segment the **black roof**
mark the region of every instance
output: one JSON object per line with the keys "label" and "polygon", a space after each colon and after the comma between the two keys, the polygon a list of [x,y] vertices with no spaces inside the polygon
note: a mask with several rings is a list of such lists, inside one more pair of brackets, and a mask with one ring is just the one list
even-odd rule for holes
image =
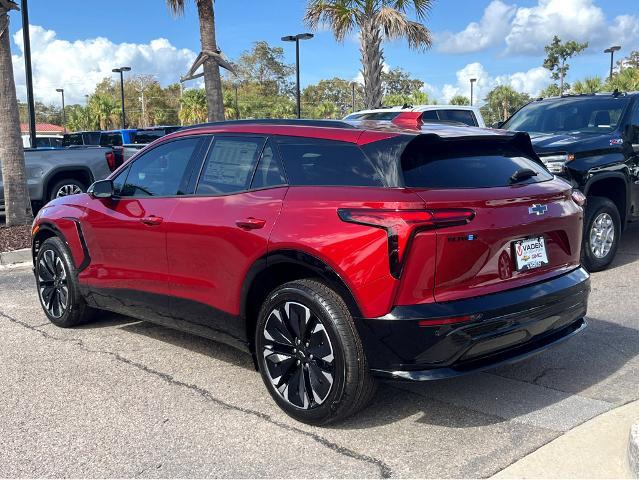
{"label": "black roof", "polygon": [[242,120],[233,120],[213,122],[209,122],[193,125],[183,127],[181,130],[211,126],[230,125],[254,124],[271,125],[281,125],[302,126],[336,128],[347,128],[351,129],[358,128],[349,123],[338,120],[326,120],[304,119],[244,119]]}

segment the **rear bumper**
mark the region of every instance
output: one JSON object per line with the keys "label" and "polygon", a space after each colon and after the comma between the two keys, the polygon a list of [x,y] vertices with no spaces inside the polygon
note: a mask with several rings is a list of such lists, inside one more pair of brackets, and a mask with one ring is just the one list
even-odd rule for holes
{"label": "rear bumper", "polygon": [[[564,275],[532,285],[489,295],[449,302],[395,307],[389,314],[378,318],[356,318],[356,324],[373,374],[382,377],[407,380],[430,380],[456,376],[527,358],[574,335],[586,327],[585,317],[590,289],[589,275],[584,269],[578,268]],[[419,320],[433,321],[471,315],[474,320],[456,324],[428,326],[419,326]]]}

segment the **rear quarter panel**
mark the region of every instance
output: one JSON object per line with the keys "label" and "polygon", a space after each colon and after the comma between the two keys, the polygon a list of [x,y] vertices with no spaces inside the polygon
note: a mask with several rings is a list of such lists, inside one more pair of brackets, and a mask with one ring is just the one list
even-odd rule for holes
{"label": "rear quarter panel", "polygon": [[399,283],[390,273],[387,233],[382,229],[342,222],[337,213],[338,208],[423,208],[423,201],[416,195],[401,189],[357,187],[290,187],[285,198],[281,214],[272,232],[269,247],[269,254],[282,250],[295,250],[304,252],[321,260],[338,274],[352,293],[364,317],[381,316],[389,312]]}

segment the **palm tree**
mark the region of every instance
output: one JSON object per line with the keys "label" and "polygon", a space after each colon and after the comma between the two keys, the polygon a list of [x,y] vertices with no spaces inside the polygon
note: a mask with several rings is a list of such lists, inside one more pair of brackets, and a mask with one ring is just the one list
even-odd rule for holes
{"label": "palm tree", "polygon": [[359,29],[361,61],[364,80],[364,101],[366,109],[381,107],[383,94],[381,77],[383,62],[382,40],[406,38],[411,49],[426,49],[431,47],[432,43],[431,33],[422,23],[409,20],[407,13],[412,7],[419,21],[425,20],[434,0],[309,0],[304,21],[313,29],[328,23],[337,41],[342,41],[352,30]]}
{"label": "palm tree", "polygon": [[117,118],[120,111],[120,106],[116,100],[108,94],[97,93],[90,96],[88,107],[92,116],[98,124],[100,129],[103,130],[109,129],[113,125],[117,124]]}
{"label": "palm tree", "polygon": [[582,81],[577,81],[573,83],[572,87],[572,91],[577,94],[588,94],[597,93],[603,91],[604,87],[604,83],[600,77],[597,76],[593,77],[587,77]]}
{"label": "palm tree", "polygon": [[180,99],[180,104],[181,108],[179,113],[179,117],[183,125],[190,125],[204,122],[207,118],[207,108],[205,92],[201,89],[189,89],[184,92]]}
{"label": "palm tree", "polygon": [[[204,62],[203,66],[208,116],[208,121],[219,121],[224,120],[224,105],[221,79],[218,63],[212,58],[207,58]],[[198,12],[200,28],[201,47],[203,52],[218,52],[216,41],[214,10],[213,0],[195,0]],[[184,13],[185,0],[166,0],[169,9],[176,15],[180,15]]]}
{"label": "palm tree", "polygon": [[25,161],[20,129],[19,112],[14,79],[9,36],[9,20],[8,11],[13,10],[19,10],[17,4],[10,0],[0,0],[0,154],[1,170],[4,188],[5,215],[7,226],[29,224],[33,218],[27,186]]}

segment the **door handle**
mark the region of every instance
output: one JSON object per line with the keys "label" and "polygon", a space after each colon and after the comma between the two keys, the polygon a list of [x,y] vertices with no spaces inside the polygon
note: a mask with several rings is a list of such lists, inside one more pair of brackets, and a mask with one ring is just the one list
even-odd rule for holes
{"label": "door handle", "polygon": [[163,222],[163,218],[154,215],[150,215],[150,216],[140,219],[140,222],[148,226],[155,226],[159,225]]}
{"label": "door handle", "polygon": [[265,220],[251,217],[241,220],[237,220],[236,223],[237,226],[244,229],[258,229],[263,228],[266,222]]}

